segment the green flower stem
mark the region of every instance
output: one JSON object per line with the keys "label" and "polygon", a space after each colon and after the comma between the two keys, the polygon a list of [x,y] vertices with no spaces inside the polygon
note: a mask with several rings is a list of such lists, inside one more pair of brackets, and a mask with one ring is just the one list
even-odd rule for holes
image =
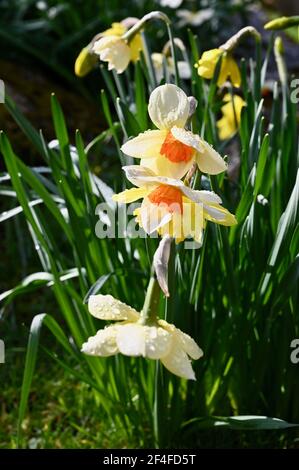
{"label": "green flower stem", "polygon": [[146,36],[143,31],[141,34],[143,43],[143,51],[144,59],[146,63],[148,69],[149,77],[151,84],[152,89],[156,88],[157,84],[156,76],[152,59],[148,44],[146,37]]}
{"label": "green flower stem", "polygon": [[165,437],[166,435],[164,431],[165,429],[166,415],[165,417],[166,405],[166,394],[165,387],[164,372],[163,367],[160,361],[156,361],[155,374],[155,394],[154,398],[153,421],[155,444],[155,448],[160,449],[165,447]]}
{"label": "green flower stem", "polygon": [[170,43],[171,53],[173,60],[174,64],[175,78],[175,84],[178,86],[180,86],[180,79],[178,70],[178,66],[176,56],[174,39],[170,23],[166,23],[167,25],[167,29],[169,37]]}
{"label": "green flower stem", "polygon": [[288,83],[287,70],[284,58],[284,51],[282,39],[279,35],[275,40],[274,47],[274,53],[277,66],[278,70],[278,74],[281,82],[282,87],[283,99],[283,108],[282,113],[283,117],[283,121],[285,121],[287,114],[287,105],[288,87]]}
{"label": "green flower stem", "polygon": [[243,28],[234,35],[226,42],[222,45],[221,44],[220,49],[225,50],[223,51],[230,52],[234,50],[238,45],[244,37],[249,36],[249,35],[254,37],[257,43],[261,42],[261,36],[259,32],[253,27],[252,26],[248,26],[244,28]]}
{"label": "green flower stem", "polygon": [[156,19],[164,21],[168,27],[168,25],[172,23],[171,22],[167,15],[159,11],[155,11],[148,14],[147,14],[139,21],[128,31],[121,37],[129,43],[134,37],[137,34],[145,27],[146,23],[152,20]]}
{"label": "green flower stem", "polygon": [[159,304],[160,296],[160,288],[156,279],[153,275],[150,279],[148,286],[143,308],[141,312],[141,317],[139,322],[144,325],[157,325],[157,313]]}

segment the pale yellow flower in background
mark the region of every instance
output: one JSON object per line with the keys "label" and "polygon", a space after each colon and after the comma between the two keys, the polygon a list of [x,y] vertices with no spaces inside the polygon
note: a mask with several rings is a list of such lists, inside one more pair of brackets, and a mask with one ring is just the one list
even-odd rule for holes
{"label": "pale yellow flower in background", "polygon": [[215,13],[213,9],[209,8],[205,9],[202,9],[198,11],[192,11],[185,9],[181,9],[176,12],[177,17],[181,19],[177,23],[178,28],[182,28],[186,26],[187,25],[195,26],[199,26],[203,24],[205,22],[211,20]]}
{"label": "pale yellow flower in background", "polygon": [[219,76],[217,82],[218,86],[221,86],[229,79],[235,87],[240,87],[241,83],[241,77],[239,68],[236,61],[232,56],[230,52],[227,52],[219,48],[206,51],[203,53],[201,59],[195,65],[198,73],[201,77],[209,79],[213,78],[215,71],[217,63],[222,54],[222,59]]}
{"label": "pale yellow flower in background", "polygon": [[185,185],[183,181],[155,175],[151,170],[140,165],[130,165],[123,168],[129,181],[137,187],[122,192],[113,196],[113,200],[122,203],[131,203],[139,199],[143,199],[141,207],[135,210],[136,220],[146,233],[150,234],[157,230],[161,236],[168,235],[172,237],[178,243],[189,237],[200,243],[202,242],[202,236],[207,220],[211,221],[215,223],[227,226],[235,225],[237,223],[234,215],[221,206],[222,201],[218,195],[211,191],[201,190],[194,190]]}
{"label": "pale yellow flower in background", "polygon": [[190,104],[187,96],[182,89],[172,84],[166,84],[156,88],[150,95],[148,110],[151,120],[159,130],[149,130],[126,142],[120,149],[127,155],[137,158],[141,158],[141,165],[149,168],[159,175],[174,178],[182,178],[195,162],[203,173],[216,174],[226,170],[227,166],[225,162],[219,154],[205,141],[199,136],[185,129],[186,124],[190,113]]}
{"label": "pale yellow flower in background", "polygon": [[238,95],[233,95],[233,99],[231,94],[228,93],[224,95],[223,100],[225,103],[221,108],[222,118],[217,121],[217,127],[219,132],[219,136],[221,140],[229,139],[231,137],[237,132],[240,123],[241,117],[241,113],[242,109],[246,104],[244,100]]}
{"label": "pale yellow flower in background", "polygon": [[129,46],[125,40],[118,36],[111,36],[113,35],[103,37],[96,41],[93,47],[93,52],[98,55],[102,61],[108,62],[108,70],[112,70],[115,69],[117,73],[122,73],[128,66],[131,59],[131,51]]}
{"label": "pale yellow flower in background", "polygon": [[139,356],[151,359],[160,360],[169,371],[178,376],[187,379],[196,380],[189,357],[196,360],[202,357],[203,353],[194,340],[188,335],[179,329],[163,320],[158,320],[150,326],[142,324],[140,313],[133,308],[112,297],[111,295],[100,295],[92,295],[89,299],[88,307],[90,312],[93,316],[102,320],[116,321],[117,322],[97,332],[95,336],[91,337],[82,346],[82,352],[94,356],[108,357],[121,353],[127,356],[139,357]]}
{"label": "pale yellow flower in background", "polygon": [[[166,66],[170,76],[175,76],[175,71],[174,62],[172,57],[166,56],[162,53],[152,53],[151,56],[155,71],[158,84],[164,76],[163,61],[165,57]],[[189,63],[180,59],[177,63],[180,79],[190,79],[191,75],[191,71]]]}
{"label": "pale yellow flower in background", "polygon": [[[126,20],[121,21],[123,22],[116,22],[112,23],[112,27],[103,32],[101,36],[116,36],[120,37],[124,35],[128,31],[129,27],[125,26],[130,24],[130,22]],[[137,33],[134,37],[129,43],[130,53],[130,60],[135,62],[139,59],[141,50],[143,49],[142,40],[140,33]]]}

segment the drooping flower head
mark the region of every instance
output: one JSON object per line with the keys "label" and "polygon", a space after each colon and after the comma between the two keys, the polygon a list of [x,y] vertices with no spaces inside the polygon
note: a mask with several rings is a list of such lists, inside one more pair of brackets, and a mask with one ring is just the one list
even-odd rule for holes
{"label": "drooping flower head", "polygon": [[116,22],[108,29],[98,34],[90,44],[82,49],[77,58],[75,64],[75,74],[80,77],[83,77],[91,71],[97,61],[97,56],[100,56],[100,59],[108,62],[108,66],[109,70],[115,69],[118,73],[122,73],[127,67],[130,61],[136,62],[139,58],[142,47],[142,41],[140,33],[135,34],[129,43],[123,38],[124,34],[128,31],[128,28],[138,21],[136,18],[128,18],[120,22]]}
{"label": "drooping flower head", "polygon": [[157,87],[151,94],[149,101],[148,110],[151,120],[158,129],[156,130],[149,130],[126,142],[121,149],[127,155],[137,158],[141,158],[141,165],[149,168],[159,175],[174,178],[179,178],[183,177],[195,161],[202,172],[212,174],[218,174],[226,169],[226,164],[219,154],[205,141],[200,137],[185,129],[190,110],[190,104],[187,96],[182,89],[172,84],[168,84]]}
{"label": "drooping flower head", "polygon": [[230,52],[219,48],[210,50],[204,52],[199,60],[195,65],[197,69],[198,75],[204,78],[208,79],[212,79],[214,75],[218,60],[222,55],[222,60],[220,68],[219,76],[217,82],[218,86],[222,86],[229,79],[235,87],[240,87],[241,83],[241,77],[238,65]]}
{"label": "drooping flower head", "polygon": [[140,52],[142,49],[142,42],[141,35],[138,33],[134,36],[130,42],[124,39],[124,35],[127,31],[126,23],[122,22],[123,23],[113,23],[111,28],[102,33],[102,37],[94,43],[93,49],[94,53],[98,55],[102,61],[108,62],[108,69],[110,70],[115,69],[117,73],[122,73],[128,66],[130,61],[134,62],[139,59]]}
{"label": "drooping flower head", "polygon": [[137,217],[137,221],[147,234],[150,234],[157,230],[160,235],[168,235],[174,238],[177,243],[182,241],[189,236],[200,243],[202,240],[202,233],[207,220],[223,225],[230,226],[237,223],[235,218],[231,213],[221,206],[221,199],[214,192],[202,190],[194,190],[184,184],[183,181],[155,175],[150,169],[136,165],[123,167],[127,177],[137,188],[128,189],[118,194],[113,196],[114,200],[121,203],[130,203],[142,198],[143,200],[140,208],[136,209],[134,213]]}
{"label": "drooping flower head", "polygon": [[157,360],[159,359],[166,368],[174,374],[183,378],[188,379],[195,380],[195,375],[189,357],[193,359],[198,359],[204,355],[202,351],[191,337],[183,332],[179,329],[163,320],[159,320],[153,325],[146,325],[141,322],[141,315],[133,308],[123,303],[109,295],[103,295],[92,295],[89,299],[88,307],[91,314],[95,317],[104,320],[114,321],[117,322],[98,331],[95,336],[91,337],[82,346],[82,352],[91,355],[105,357],[111,356],[121,353],[127,356],[139,357],[139,356]]}
{"label": "drooping flower head", "polygon": [[221,140],[227,139],[233,136],[238,129],[240,123],[241,117],[241,113],[242,109],[246,104],[244,100],[240,96],[236,95],[231,95],[228,93],[224,95],[223,100],[225,104],[221,107],[222,117],[217,121],[217,125],[219,132],[219,136]]}

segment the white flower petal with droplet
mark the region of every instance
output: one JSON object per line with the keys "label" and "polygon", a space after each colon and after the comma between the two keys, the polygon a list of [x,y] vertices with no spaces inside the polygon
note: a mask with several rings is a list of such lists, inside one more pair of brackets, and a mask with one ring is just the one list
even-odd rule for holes
{"label": "white flower petal with droplet", "polygon": [[176,328],[176,333],[180,343],[185,352],[193,359],[196,360],[200,359],[203,355],[203,351],[199,347],[192,337],[185,333],[180,330],[180,329]]}
{"label": "white flower petal with droplet", "polygon": [[95,336],[88,338],[88,341],[83,344],[81,350],[84,353],[90,355],[106,357],[117,354],[119,352],[118,347],[116,341],[116,337],[118,325],[112,325],[110,326],[98,331]]}
{"label": "white flower petal with droplet", "polygon": [[191,362],[188,357],[184,350],[175,343],[169,354],[165,357],[161,358],[162,363],[170,372],[183,378],[192,380],[196,380],[195,374],[192,368]]}
{"label": "white flower petal with droplet", "polygon": [[189,115],[189,104],[187,96],[182,89],[172,84],[166,84],[156,88],[151,94],[149,100],[148,111],[151,119],[158,129],[166,129],[170,130],[173,126],[184,127]]}
{"label": "white flower petal with droplet", "polygon": [[122,354],[130,356],[140,356],[147,357],[151,359],[159,359],[167,355],[171,349],[172,337],[167,331],[162,328],[154,326],[149,326],[137,324],[127,324],[118,329],[116,340],[119,350]]}
{"label": "white flower petal with droplet", "polygon": [[105,295],[100,294],[96,295],[92,295],[89,297],[88,306],[89,312],[95,317],[104,320],[118,320],[116,321],[125,320],[133,320],[137,321],[139,318],[139,314],[136,310],[122,302],[110,295]]}
{"label": "white flower petal with droplet", "polygon": [[137,165],[127,165],[129,166],[124,166],[121,168],[125,171],[126,177],[131,183],[138,187],[142,187],[150,184],[155,182],[156,175],[155,174],[152,170],[145,166]]}
{"label": "white flower petal with droplet", "polygon": [[121,73],[127,68],[131,58],[131,52],[130,48],[126,42],[122,38],[118,36],[105,36],[96,41],[92,49],[95,54],[99,55],[101,60],[108,62],[108,70],[116,69],[117,73]]}
{"label": "white flower petal with droplet", "polygon": [[204,148],[202,144],[202,141],[199,136],[194,134],[190,131],[186,131],[185,129],[174,126],[171,130],[171,134],[172,134],[174,138],[186,145],[193,148],[197,151],[200,152],[204,151]]}

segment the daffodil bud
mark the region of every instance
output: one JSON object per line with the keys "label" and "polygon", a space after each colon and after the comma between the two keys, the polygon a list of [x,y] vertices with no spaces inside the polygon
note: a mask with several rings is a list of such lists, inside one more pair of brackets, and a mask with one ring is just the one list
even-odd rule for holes
{"label": "daffodil bud", "polygon": [[264,29],[269,30],[281,30],[289,28],[294,26],[298,26],[299,24],[299,16],[292,16],[290,17],[281,17],[273,20],[269,22],[264,25]]}
{"label": "daffodil bud", "polygon": [[91,51],[91,45],[88,45],[82,49],[77,58],[75,64],[75,73],[78,77],[82,77],[86,76],[89,72],[91,72],[97,62],[97,58]]}
{"label": "daffodil bud", "polygon": [[195,113],[198,103],[197,99],[195,97],[191,96],[189,98],[188,96],[189,108],[189,119]]}

